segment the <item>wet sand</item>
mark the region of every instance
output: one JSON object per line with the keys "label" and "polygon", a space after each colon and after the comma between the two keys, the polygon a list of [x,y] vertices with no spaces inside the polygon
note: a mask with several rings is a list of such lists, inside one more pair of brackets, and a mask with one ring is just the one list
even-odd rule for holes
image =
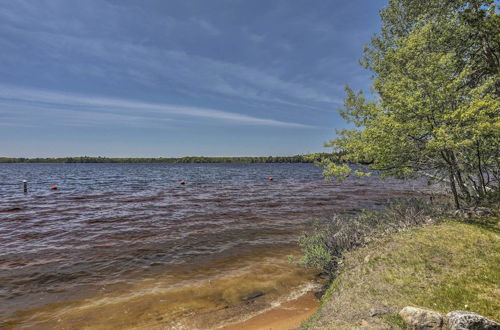
{"label": "wet sand", "polygon": [[220,328],[222,330],[286,330],[299,328],[302,323],[315,313],[319,305],[319,300],[315,297],[314,292],[311,291],[296,299],[286,302],[263,313],[257,315],[245,321],[233,324]]}
{"label": "wet sand", "polygon": [[269,329],[269,324],[274,329],[285,329],[297,326],[314,312],[317,303],[312,292],[319,289],[324,283],[324,279],[318,276],[317,272],[290,264],[287,259],[288,254],[297,256],[298,249],[289,249],[252,251],[248,254],[243,254],[203,267],[201,265],[191,270],[178,270],[170,274],[163,272],[154,277],[129,285],[115,287],[82,299],[77,299],[64,304],[56,303],[47,305],[42,308],[15,314],[0,324],[0,328],[13,329],[24,326],[35,329],[77,329],[81,328],[104,329],[216,329],[228,324],[228,329],[253,329],[261,327]]}

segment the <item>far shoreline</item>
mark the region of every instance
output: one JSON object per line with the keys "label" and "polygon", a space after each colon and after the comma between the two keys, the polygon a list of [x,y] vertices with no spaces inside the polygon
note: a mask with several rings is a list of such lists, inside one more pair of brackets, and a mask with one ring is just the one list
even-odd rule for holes
{"label": "far shoreline", "polygon": [[172,163],[176,164],[183,163],[198,163],[202,164],[213,163],[312,163],[327,158],[331,160],[338,160],[338,155],[330,153],[314,153],[309,154],[286,156],[219,156],[215,157],[207,156],[164,157],[116,157],[86,156],[64,157],[38,157],[34,158],[14,157],[0,157],[0,163],[45,163],[49,164],[58,163]]}

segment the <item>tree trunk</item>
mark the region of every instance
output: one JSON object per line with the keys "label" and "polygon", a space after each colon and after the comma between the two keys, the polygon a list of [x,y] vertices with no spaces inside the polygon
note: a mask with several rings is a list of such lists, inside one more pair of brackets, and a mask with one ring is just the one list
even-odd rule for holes
{"label": "tree trunk", "polygon": [[450,185],[453,195],[456,209],[460,209],[460,205],[458,193],[456,187],[455,181],[455,177],[453,171],[453,170],[450,166],[449,173]]}
{"label": "tree trunk", "polygon": [[457,158],[454,152],[450,150],[449,155],[450,153],[449,158],[453,173],[456,178],[456,182],[466,200],[467,204],[471,202],[471,195],[462,177],[461,171],[459,166]]}
{"label": "tree trunk", "polygon": [[478,140],[476,143],[476,147],[478,163],[478,175],[482,190],[482,194],[486,194],[487,191],[485,182],[483,174],[481,159],[480,144]]}

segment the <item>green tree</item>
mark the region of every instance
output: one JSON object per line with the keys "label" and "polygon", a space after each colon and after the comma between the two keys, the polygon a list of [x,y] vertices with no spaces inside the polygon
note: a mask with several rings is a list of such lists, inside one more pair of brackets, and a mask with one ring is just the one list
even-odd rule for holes
{"label": "green tree", "polygon": [[[373,37],[371,42],[365,49],[362,64],[374,73],[372,86],[375,97],[368,101],[362,91],[356,92],[346,86],[347,93],[341,115],[356,128],[337,131],[337,137],[325,144],[339,154],[344,162],[365,162],[370,164],[369,168],[380,172],[382,176],[409,177],[421,175],[447,182],[454,196],[456,208],[460,208],[463,203],[478,203],[488,195],[499,199],[500,93],[499,69],[500,47],[500,21],[498,10],[493,0],[466,1],[462,0],[390,0],[388,6],[381,11],[382,27],[380,34]],[[347,165],[323,160],[324,174],[328,177],[335,177],[342,180],[354,171]],[[357,171],[356,175],[367,175],[368,171]]]}

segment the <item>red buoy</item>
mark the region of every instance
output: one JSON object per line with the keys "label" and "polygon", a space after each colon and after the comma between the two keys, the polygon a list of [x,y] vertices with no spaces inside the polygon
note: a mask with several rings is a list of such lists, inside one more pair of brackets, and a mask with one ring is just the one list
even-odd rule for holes
{"label": "red buoy", "polygon": [[272,177],[268,177],[267,180],[269,181],[273,181],[273,178]]}
{"label": "red buoy", "polygon": [[184,185],[185,183],[185,181],[184,180],[180,180],[179,183],[179,184]]}
{"label": "red buoy", "polygon": [[50,190],[57,190],[58,188],[58,186],[56,185],[54,185],[50,187]]}

